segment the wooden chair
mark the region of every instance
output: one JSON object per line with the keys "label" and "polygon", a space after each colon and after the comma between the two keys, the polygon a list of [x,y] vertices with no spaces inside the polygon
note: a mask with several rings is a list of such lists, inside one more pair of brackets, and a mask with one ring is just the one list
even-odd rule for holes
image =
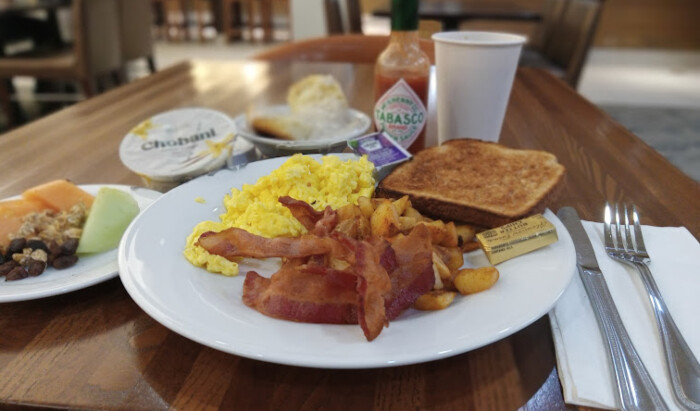
{"label": "wooden chair", "polygon": [[115,73],[120,69],[122,60],[119,38],[118,6],[115,0],[72,0],[73,34],[73,46],[67,50],[46,54],[30,56],[0,58],[0,107],[5,111],[10,125],[14,123],[9,101],[10,92],[7,87],[7,82],[16,76],[26,76],[40,79],[77,81],[81,87],[83,94],[88,98],[96,93],[95,81],[98,76]]}
{"label": "wooden chair", "polygon": [[327,34],[331,35],[340,34],[362,34],[361,14],[359,0],[324,0],[324,6],[326,18]]}
{"label": "wooden chair", "polygon": [[[243,33],[247,31],[249,39],[254,39],[254,29],[259,26],[263,29],[263,41],[272,41],[274,37],[274,18],[276,9],[284,9],[288,15],[289,5],[287,0],[222,0],[222,26],[225,37],[229,40],[236,38],[241,38]],[[246,17],[245,25],[243,21],[244,14]]]}
{"label": "wooden chair", "polygon": [[[287,43],[258,54],[253,57],[255,59],[273,61],[285,60],[308,61],[341,62],[368,63],[374,63],[379,55],[386,47],[389,41],[389,36],[347,35],[337,35],[310,39]],[[428,55],[432,64],[435,62],[434,43],[429,40],[420,39],[420,46]]]}
{"label": "wooden chair", "polygon": [[[221,0],[222,31],[227,41],[243,38],[243,33],[247,31],[250,39],[253,35],[253,23],[255,19],[255,12],[252,0]],[[246,24],[243,23],[243,16],[246,15]]]}
{"label": "wooden chair", "polygon": [[519,65],[545,68],[565,81],[573,88],[577,87],[583,67],[597,27],[602,7],[602,2],[598,0],[568,0],[564,5],[560,15],[548,30],[545,37],[541,40],[540,48],[524,48]]}
{"label": "wooden chair", "polygon": [[154,59],[152,25],[153,18],[152,13],[152,9],[146,0],[118,0],[119,10],[119,20],[121,55],[123,64],[142,58],[146,60],[151,73],[156,71],[155,63]]}
{"label": "wooden chair", "polygon": [[528,47],[538,50],[544,50],[547,40],[551,38],[551,33],[554,27],[558,23],[562,16],[568,0],[545,0],[541,15],[540,23],[536,26],[528,42]]}
{"label": "wooden chair", "polygon": [[178,41],[186,39],[189,37],[187,21],[187,9],[185,4],[185,0],[150,0],[154,9],[155,23],[161,33],[161,37],[173,41]]}
{"label": "wooden chair", "polygon": [[347,17],[347,26],[346,33],[358,34],[362,34],[361,8],[359,0],[345,0],[345,6]]}

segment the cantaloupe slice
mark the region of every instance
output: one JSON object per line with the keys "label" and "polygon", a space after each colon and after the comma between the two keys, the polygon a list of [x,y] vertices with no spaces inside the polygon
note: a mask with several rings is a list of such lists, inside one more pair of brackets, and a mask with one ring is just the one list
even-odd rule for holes
{"label": "cantaloupe slice", "polygon": [[94,201],[94,196],[88,193],[69,181],[63,179],[49,182],[33,187],[23,192],[22,196],[29,200],[39,201],[47,205],[48,207],[58,211],[66,211],[76,204],[82,201],[89,209]]}
{"label": "cantaloupe slice", "polygon": [[8,200],[0,202],[0,247],[5,247],[10,243],[9,235],[17,232],[21,226],[23,217],[28,214],[34,212],[38,212],[48,208],[43,202],[22,198],[20,199]]}

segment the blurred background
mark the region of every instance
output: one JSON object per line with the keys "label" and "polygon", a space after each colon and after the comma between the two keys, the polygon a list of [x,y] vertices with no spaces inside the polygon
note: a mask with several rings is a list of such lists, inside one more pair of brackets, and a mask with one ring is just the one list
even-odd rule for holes
{"label": "blurred background", "polygon": [[[323,36],[348,34],[389,35],[390,0],[0,0],[0,134],[85,99],[188,59],[246,59],[284,42]],[[520,33],[529,38],[520,64],[549,68],[576,90],[645,141],[690,176],[700,182],[700,24],[700,0],[420,0],[420,31],[423,38],[442,30],[482,30]]]}

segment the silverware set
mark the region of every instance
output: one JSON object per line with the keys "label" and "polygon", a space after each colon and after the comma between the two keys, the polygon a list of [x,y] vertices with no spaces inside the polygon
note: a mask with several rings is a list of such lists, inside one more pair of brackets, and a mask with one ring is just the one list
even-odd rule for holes
{"label": "silverware set", "polygon": [[632,205],[631,210],[624,206],[606,204],[604,215],[604,227],[605,249],[608,255],[614,259],[630,265],[637,269],[647,292],[656,320],[670,377],[674,395],[681,405],[692,410],[700,410],[700,365],[682,336],[668,310],[650,270],[649,265],[651,261],[645,246],[637,208]]}
{"label": "silverware set", "polygon": [[[589,239],[575,210],[570,207],[563,207],[557,214],[570,233],[576,248],[577,267],[605,341],[605,345],[611,363],[620,406],[624,410],[664,410],[668,408],[640,358],[623,324],[596,259]],[[605,251],[610,257],[635,267],[639,272],[648,294],[658,327],[673,389],[678,405],[688,410],[700,410],[700,365],[680,333],[669,313],[649,268],[650,258],[646,250],[636,207],[629,208],[606,204],[604,222]]]}

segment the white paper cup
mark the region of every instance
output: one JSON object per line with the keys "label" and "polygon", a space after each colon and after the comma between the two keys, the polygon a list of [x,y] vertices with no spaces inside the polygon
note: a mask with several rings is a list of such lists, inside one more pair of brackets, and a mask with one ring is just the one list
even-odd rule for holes
{"label": "white paper cup", "polygon": [[432,38],[435,42],[437,93],[438,139],[440,144],[448,140],[459,138],[471,138],[489,141],[498,141],[510,93],[522,46],[526,38],[518,35],[492,32],[463,31],[435,33]]}

